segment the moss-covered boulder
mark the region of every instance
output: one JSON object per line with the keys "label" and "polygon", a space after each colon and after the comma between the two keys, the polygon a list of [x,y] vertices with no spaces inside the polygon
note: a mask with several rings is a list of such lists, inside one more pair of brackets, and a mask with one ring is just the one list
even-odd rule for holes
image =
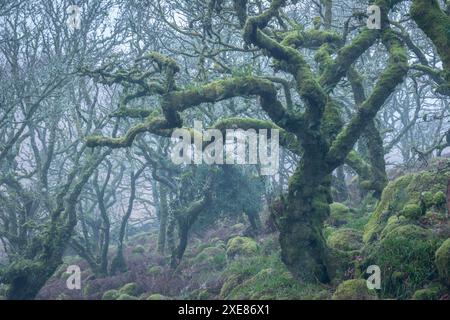
{"label": "moss-covered boulder", "polygon": [[193,265],[203,269],[207,268],[208,269],[220,270],[224,268],[226,264],[226,249],[221,245],[217,245],[219,246],[208,247],[202,250],[193,260]]}
{"label": "moss-covered boulder", "polygon": [[147,297],[147,300],[171,300],[170,298],[161,294],[152,294]]}
{"label": "moss-covered boulder", "polygon": [[[365,227],[364,240],[366,243],[373,242],[379,239],[382,231],[385,227],[390,217],[394,215],[399,215],[402,210],[408,205],[419,205],[422,211],[434,203],[434,195],[439,192],[445,192],[447,187],[447,183],[450,176],[450,160],[446,160],[442,160],[436,165],[425,171],[405,175],[389,183],[384,190],[380,201]],[[428,199],[433,194],[433,200]]]}
{"label": "moss-covered boulder", "polygon": [[366,280],[362,279],[351,279],[353,280],[348,280],[341,283],[337,288],[332,297],[333,300],[377,300],[377,295],[375,290],[369,290],[367,284]]}
{"label": "moss-covered boulder", "polygon": [[436,252],[435,255],[435,261],[439,275],[440,278],[445,285],[450,286],[450,238],[449,238],[442,244]]}
{"label": "moss-covered boulder", "polygon": [[436,207],[441,208],[442,208],[446,205],[447,201],[447,198],[444,192],[442,191],[438,191],[433,197],[433,203]]}
{"label": "moss-covered boulder", "polygon": [[126,284],[118,290],[120,294],[125,294],[133,296],[135,296],[139,294],[139,288],[137,284],[135,283],[129,283],[127,284]]}
{"label": "moss-covered boulder", "polygon": [[419,226],[411,224],[406,224],[392,228],[380,241],[367,247],[368,257],[365,261],[366,265],[378,265],[382,271],[382,281],[381,296],[389,298],[408,299],[413,295],[415,291],[424,287],[432,278],[436,272],[436,268],[433,262],[434,254],[439,244],[439,241],[432,232]]}
{"label": "moss-covered boulder", "polygon": [[406,218],[412,220],[416,220],[418,219],[423,215],[421,207],[417,204],[408,204],[404,206],[400,213],[401,216],[406,217]]}
{"label": "moss-covered boulder", "polygon": [[327,224],[338,227],[347,224],[351,218],[351,210],[345,205],[344,204],[335,202],[330,205],[330,215],[328,219],[327,220]]}
{"label": "moss-covered boulder", "polygon": [[331,233],[327,239],[327,245],[332,248],[343,251],[351,251],[360,250],[363,246],[362,233],[361,231],[345,228],[339,229]]}
{"label": "moss-covered boulder", "polygon": [[138,255],[144,254],[145,253],[145,249],[144,246],[140,245],[135,246],[132,250],[132,253]]}
{"label": "moss-covered boulder", "polygon": [[160,275],[164,272],[164,269],[160,266],[153,266],[148,269],[149,276],[150,275],[154,277],[156,277]]}
{"label": "moss-covered boulder", "polygon": [[251,238],[243,237],[238,236],[230,239],[227,244],[226,252],[228,259],[234,259],[238,257],[246,257],[253,256],[258,254],[258,246],[256,242]]}
{"label": "moss-covered boulder", "polygon": [[438,300],[445,291],[445,289],[441,286],[437,285],[433,285],[426,288],[417,290],[414,294],[412,298],[414,300]]}
{"label": "moss-covered boulder", "polygon": [[125,294],[120,294],[116,300],[140,300],[136,297],[131,295]]}
{"label": "moss-covered boulder", "polygon": [[391,216],[388,220],[387,224],[386,225],[382,231],[380,235],[381,240],[383,238],[394,229],[400,226],[404,225],[411,224],[411,221],[410,221],[406,218],[403,216]]}
{"label": "moss-covered boulder", "polygon": [[113,290],[109,290],[103,293],[102,300],[116,300],[120,295],[119,291],[114,289]]}

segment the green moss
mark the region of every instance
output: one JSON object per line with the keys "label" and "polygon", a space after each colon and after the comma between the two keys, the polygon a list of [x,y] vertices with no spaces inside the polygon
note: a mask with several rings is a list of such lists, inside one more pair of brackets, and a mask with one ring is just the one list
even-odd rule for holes
{"label": "green moss", "polygon": [[226,253],[225,249],[221,246],[215,246],[213,247],[208,247],[204,249],[194,258],[193,263],[199,267],[204,269],[205,268],[211,268],[217,270],[222,269],[226,264]]}
{"label": "green moss", "polygon": [[162,274],[164,269],[160,266],[153,266],[148,269],[148,273],[152,276],[158,276]]}
{"label": "green moss", "polygon": [[445,193],[441,191],[438,191],[433,197],[433,203],[436,207],[440,208],[446,205],[447,199]]}
{"label": "green moss", "polygon": [[333,300],[376,300],[377,296],[374,290],[370,290],[368,289],[366,280],[360,279],[351,279],[353,280],[348,280],[341,283],[337,288],[335,292],[332,297]]}
{"label": "green moss", "polygon": [[246,257],[258,254],[258,245],[253,239],[245,237],[234,237],[228,241],[227,245],[226,254],[229,259],[233,259],[239,257]]}
{"label": "green moss", "polygon": [[414,300],[435,300],[439,299],[441,295],[445,292],[445,289],[438,285],[434,285],[427,288],[417,290],[414,294],[412,298]]}
{"label": "green moss", "polygon": [[116,300],[120,295],[119,291],[112,289],[114,290],[109,290],[103,293],[102,300]]}
{"label": "green moss", "polygon": [[[418,25],[432,41],[436,48],[443,62],[445,71],[449,74],[450,66],[450,17],[445,14],[441,9],[438,0],[414,0],[410,12],[412,17]],[[450,76],[445,79],[450,82]]]}
{"label": "green moss", "polygon": [[429,191],[425,191],[427,192],[423,192],[421,196],[422,201],[424,204],[426,208],[428,208],[432,207],[434,203],[433,198],[433,193]]}
{"label": "green moss", "polygon": [[146,298],[148,299],[146,300],[170,300],[170,298],[161,294],[152,294]]}
{"label": "green moss", "polygon": [[435,255],[435,261],[439,275],[439,276],[441,280],[445,285],[450,286],[450,239],[447,239],[439,248],[436,252]]}
{"label": "green moss", "polygon": [[130,283],[126,284],[122,287],[119,289],[119,293],[122,294],[132,295],[136,295],[139,293],[139,289],[137,284],[135,283]]}
{"label": "green moss", "polygon": [[123,293],[118,296],[116,300],[140,300],[136,297],[128,294]]}
{"label": "green moss", "polygon": [[389,183],[383,192],[381,199],[365,227],[364,240],[366,243],[375,241],[379,238],[382,231],[385,227],[389,218],[394,215],[399,214],[402,209],[408,204],[420,204],[422,199],[429,202],[429,193],[434,194],[440,191],[443,192],[447,189],[447,182],[450,177],[450,161],[445,159],[445,162],[436,168],[432,168],[428,171],[419,172],[405,175]]}
{"label": "green moss", "polygon": [[335,232],[331,233],[327,240],[327,245],[332,248],[343,251],[351,251],[360,250],[363,246],[362,236],[362,232],[356,230],[344,228],[345,229],[339,229]]}
{"label": "green moss", "polygon": [[439,243],[431,231],[415,225],[410,224],[404,225],[400,224],[388,231],[379,242],[373,244],[368,247],[368,257],[365,263],[368,265],[378,265],[382,271],[382,281],[381,296],[389,298],[407,299],[411,297],[415,291],[421,288],[435,276],[436,270],[433,260],[434,255]]}
{"label": "green moss", "polygon": [[416,220],[420,218],[422,215],[422,211],[420,207],[416,204],[409,204],[405,206],[400,213],[403,216],[407,218],[412,220]]}
{"label": "green moss", "polygon": [[410,221],[403,216],[392,216],[390,217],[389,217],[388,221],[384,229],[382,230],[381,235],[381,239],[383,238],[390,232],[394,229],[402,225],[405,225],[410,223]]}
{"label": "green moss", "polygon": [[323,286],[301,284],[295,280],[282,262],[277,254],[267,256],[258,256],[237,260],[230,264],[224,272],[225,280],[221,289],[220,296],[221,299],[242,299],[246,300],[263,299],[273,300],[284,299],[311,299],[326,298],[327,293]]}

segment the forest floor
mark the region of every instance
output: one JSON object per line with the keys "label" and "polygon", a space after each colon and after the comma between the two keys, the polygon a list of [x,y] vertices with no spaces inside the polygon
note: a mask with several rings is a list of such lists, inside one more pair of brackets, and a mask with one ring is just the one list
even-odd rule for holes
{"label": "forest floor", "polygon": [[[390,182],[381,199],[374,208],[364,203],[358,208],[350,208],[344,203],[332,203],[330,217],[326,223],[324,235],[331,250],[334,280],[328,285],[303,285],[294,280],[282,262],[276,232],[269,231],[267,222],[260,235],[253,238],[245,237],[246,221],[236,221],[230,224],[219,223],[201,236],[192,236],[184,257],[179,267],[175,271],[169,268],[169,258],[157,253],[157,234],[140,234],[129,239],[125,251],[128,268],[126,273],[113,276],[99,277],[92,274],[86,262],[75,256],[66,256],[64,263],[38,295],[38,299],[100,299],[115,300],[214,299],[418,299],[450,299],[450,222],[447,205],[447,185],[450,178],[450,160],[437,160],[433,165],[422,171],[403,175]],[[70,290],[66,288],[67,267],[74,264],[79,265],[82,271],[82,290]],[[369,290],[365,279],[370,275],[366,273],[368,266],[379,266],[381,273],[381,290]],[[267,211],[263,216],[263,221],[268,216]]]}

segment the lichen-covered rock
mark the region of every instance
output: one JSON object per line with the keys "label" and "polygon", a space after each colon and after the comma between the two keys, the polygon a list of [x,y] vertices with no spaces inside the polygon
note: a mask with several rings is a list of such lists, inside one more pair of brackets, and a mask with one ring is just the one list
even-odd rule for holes
{"label": "lichen-covered rock", "polygon": [[436,268],[433,262],[434,254],[438,246],[439,241],[432,232],[416,225],[409,224],[405,225],[399,225],[388,231],[380,241],[367,247],[368,255],[366,262],[367,265],[375,265],[379,266],[383,273],[381,295],[388,298],[409,299],[417,289],[423,288],[426,283],[430,281],[430,276],[436,272]]}
{"label": "lichen-covered rock", "polygon": [[427,206],[424,195],[428,193],[428,199],[430,194],[434,195],[439,192],[445,192],[447,188],[447,183],[450,176],[450,160],[443,160],[437,165],[424,172],[407,174],[389,183],[384,190],[380,201],[365,227],[364,240],[366,243],[373,242],[379,239],[382,231],[385,227],[389,218],[394,215],[398,215],[407,204],[415,204],[420,206],[422,203]]}
{"label": "lichen-covered rock", "polygon": [[360,250],[363,246],[362,233],[361,231],[346,228],[342,229],[339,229],[331,233],[327,239],[327,245],[332,248],[343,251],[351,251]]}
{"label": "lichen-covered rock", "polygon": [[102,300],[116,300],[120,295],[119,291],[114,289],[113,290],[109,290],[103,293]]}
{"label": "lichen-covered rock", "polygon": [[351,212],[349,208],[343,204],[339,203],[335,202],[337,203],[332,203],[330,206],[330,215],[327,221],[328,224],[334,226],[341,226],[347,224],[348,222],[351,218]]}
{"label": "lichen-covered rock", "polygon": [[412,220],[416,220],[420,218],[422,215],[422,209],[416,204],[409,204],[405,205],[400,213],[400,215]]}
{"label": "lichen-covered rock", "polygon": [[125,294],[133,296],[137,295],[139,293],[139,289],[137,284],[135,283],[130,283],[126,284],[118,290],[120,294]]}
{"label": "lichen-covered rock", "polygon": [[450,286],[450,238],[449,238],[442,244],[436,252],[435,255],[435,261],[439,275],[440,278],[445,285]]}
{"label": "lichen-covered rock", "polygon": [[341,283],[337,288],[335,292],[332,297],[333,300],[376,300],[377,296],[375,290],[370,290],[368,289],[366,280],[360,279],[351,279],[353,280],[348,280]]}
{"label": "lichen-covered rock", "polygon": [[258,245],[253,239],[245,237],[234,237],[228,241],[227,245],[226,254],[229,259],[233,259],[239,257],[247,257],[256,255],[258,252]]}

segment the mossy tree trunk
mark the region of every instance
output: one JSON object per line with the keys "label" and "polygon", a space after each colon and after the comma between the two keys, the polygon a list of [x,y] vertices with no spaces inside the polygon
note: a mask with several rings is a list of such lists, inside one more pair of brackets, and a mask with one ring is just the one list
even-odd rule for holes
{"label": "mossy tree trunk", "polygon": [[78,179],[75,179],[76,175],[80,173],[80,169],[77,165],[67,178],[67,182],[57,196],[55,209],[51,212],[49,222],[44,226],[42,231],[33,238],[22,254],[19,259],[14,259],[7,267],[0,270],[0,282],[4,283],[8,285],[8,290],[6,296],[8,300],[23,300],[34,299],[40,290],[61,264],[64,253],[77,223],[76,210],[76,206],[78,198],[84,186],[98,166],[112,151],[109,150],[104,152],[93,152],[85,166],[82,169]]}
{"label": "mossy tree trunk", "polygon": [[[276,39],[266,30],[271,20],[279,16],[279,11],[289,3],[284,0],[272,0],[269,8],[257,16],[247,17],[246,1],[234,0],[235,8],[244,28],[242,37],[248,46],[253,45],[274,60],[274,68],[292,75],[296,83],[295,87],[304,104],[304,111],[293,111],[288,102],[286,107],[277,99],[277,90],[271,80],[250,76],[218,80],[193,89],[175,90],[175,76],[180,70],[175,61],[156,53],[151,53],[143,59],[157,62],[161,67],[160,72],[166,75],[165,86],[154,89],[144,88],[149,96],[157,94],[162,96],[162,116],[149,113],[145,121],[133,127],[121,139],[98,136],[87,138],[88,147],[109,146],[113,148],[129,147],[139,133],[147,132],[170,137],[173,129],[184,125],[180,113],[203,103],[212,103],[243,96],[258,96],[262,108],[273,122],[260,121],[253,119],[232,119],[227,123],[243,129],[276,128],[280,130],[280,144],[297,151],[302,159],[289,184],[288,195],[277,212],[276,220],[279,227],[283,261],[297,278],[309,282],[330,280],[326,245],[322,235],[323,223],[329,212],[331,174],[334,170],[343,164],[367,126],[373,121],[377,113],[407,73],[408,67],[406,54],[402,43],[389,25],[388,12],[397,1],[377,0],[373,3],[381,7],[383,24],[381,30],[364,29],[346,46],[342,37],[327,31],[316,30],[287,32]],[[390,56],[387,67],[382,73],[371,94],[363,102],[347,124],[343,126],[338,105],[333,99],[331,93],[361,55],[376,43],[380,38]],[[315,58],[319,66],[319,74],[315,74],[299,49],[318,49]],[[128,82],[123,71],[109,76],[108,83]],[[124,109],[122,115],[131,114],[135,111]],[[95,76],[95,71],[85,71],[87,75]],[[131,81],[135,74],[130,72]]]}
{"label": "mossy tree trunk", "polygon": [[159,216],[160,224],[158,238],[158,251],[160,254],[164,254],[166,242],[166,238],[168,218],[168,205],[167,190],[160,182],[159,184],[159,205],[160,203],[159,212]]}

